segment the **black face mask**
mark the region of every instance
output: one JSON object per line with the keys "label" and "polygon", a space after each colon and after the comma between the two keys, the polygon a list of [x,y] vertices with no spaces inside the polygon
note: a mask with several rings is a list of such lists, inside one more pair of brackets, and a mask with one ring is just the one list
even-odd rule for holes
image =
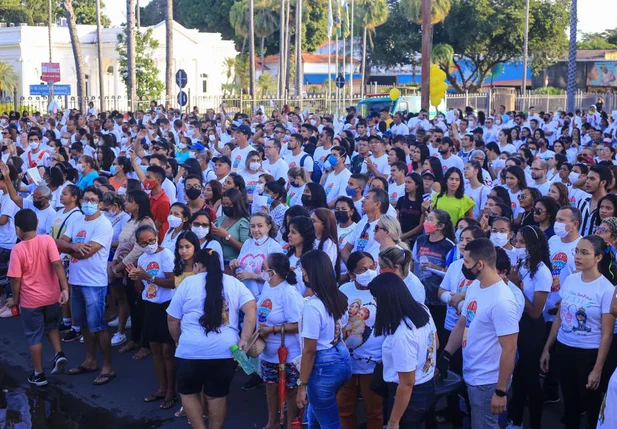
{"label": "black face mask", "polygon": [[185,189],[185,194],[190,200],[194,200],[200,197],[201,195],[201,190],[195,189],[196,188]]}
{"label": "black face mask", "polygon": [[345,211],[335,211],[335,217],[337,222],[343,224],[347,223],[349,220],[349,212]]}
{"label": "black face mask", "polygon": [[307,195],[302,195],[301,200],[302,204],[306,207],[310,206],[311,204],[311,197]]}
{"label": "black face mask", "polygon": [[462,268],[462,272],[466,279],[472,281],[476,280],[477,276],[478,276],[479,272],[473,273],[473,268],[475,268],[478,263],[477,261],[472,268],[468,268],[463,264]]}
{"label": "black face mask", "polygon": [[37,201],[33,201],[33,205],[36,209],[40,210],[43,209],[45,202]]}
{"label": "black face mask", "polygon": [[233,217],[234,213],[233,207],[225,206],[223,206],[222,209],[223,214],[227,217]]}

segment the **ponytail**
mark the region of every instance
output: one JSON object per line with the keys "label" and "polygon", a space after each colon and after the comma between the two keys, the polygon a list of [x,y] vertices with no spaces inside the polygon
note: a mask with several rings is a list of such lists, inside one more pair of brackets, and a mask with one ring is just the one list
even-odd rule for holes
{"label": "ponytail", "polygon": [[614,247],[608,244],[600,237],[596,235],[590,235],[583,238],[583,239],[589,241],[593,248],[595,256],[602,255],[602,259],[598,264],[598,271],[615,286],[617,283],[617,268],[616,259],[617,255]]}
{"label": "ponytail", "polygon": [[291,285],[297,284],[297,280],[295,272],[291,269],[289,259],[285,254],[281,253],[273,253],[267,256],[267,261],[268,265],[272,271]]}
{"label": "ponytail", "polygon": [[201,249],[194,259],[194,263],[199,263],[206,268],[207,275],[205,284],[206,296],[204,303],[204,313],[199,320],[199,324],[204,328],[206,335],[210,332],[214,332],[219,333],[223,321],[223,317],[222,313],[224,300],[223,295],[223,273],[220,266],[220,259],[219,254],[211,249]]}

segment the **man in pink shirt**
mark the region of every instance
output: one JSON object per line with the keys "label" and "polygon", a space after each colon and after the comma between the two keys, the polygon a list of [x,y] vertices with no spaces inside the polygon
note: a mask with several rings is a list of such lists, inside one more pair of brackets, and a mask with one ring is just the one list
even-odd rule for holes
{"label": "man in pink shirt", "polygon": [[48,385],[42,362],[42,338],[46,334],[55,352],[52,374],[64,372],[67,360],[62,351],[58,327],[61,314],[60,306],[68,301],[69,293],[68,284],[62,262],[54,239],[48,235],[37,235],[38,220],[34,211],[28,209],[18,210],[14,217],[16,233],[21,241],[14,246],[9,262],[8,275],[10,279],[13,297],[7,301],[7,305],[12,308],[19,307],[24,331],[28,342],[34,369],[27,381],[37,386]]}

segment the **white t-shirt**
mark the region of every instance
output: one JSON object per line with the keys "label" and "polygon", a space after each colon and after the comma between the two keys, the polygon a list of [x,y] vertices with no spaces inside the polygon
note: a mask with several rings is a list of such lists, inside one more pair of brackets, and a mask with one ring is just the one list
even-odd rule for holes
{"label": "white t-shirt", "polygon": [[488,287],[482,288],[479,283],[473,284],[468,288],[462,314],[466,318],[462,344],[463,362],[463,374],[465,382],[469,385],[474,386],[496,384],[499,376],[499,363],[502,350],[498,337],[519,333],[519,320],[517,304],[513,294],[502,280]]}
{"label": "white t-shirt", "polygon": [[462,159],[457,155],[452,154],[448,159],[443,159],[441,155],[437,156],[440,160],[442,165],[442,169],[444,174],[449,168],[454,167],[458,168],[461,173],[463,173],[464,167],[464,163]]}
{"label": "white t-shirt", "polygon": [[70,222],[79,222],[83,221],[84,217],[79,208],[77,207],[64,214],[64,208],[57,211],[52,221],[50,228],[50,234],[54,239],[61,238]]}
{"label": "white t-shirt", "polygon": [[200,325],[199,320],[204,314],[204,302],[206,298],[206,292],[205,288],[207,273],[201,273],[185,278],[178,287],[166,312],[171,316],[181,320],[181,333],[175,355],[176,357],[186,359],[224,359],[233,357],[230,347],[239,341],[239,312],[242,306],[255,299],[249,291],[239,280],[227,275],[223,275],[223,293],[222,323],[218,332],[212,331],[206,335],[204,328]]}
{"label": "white t-shirt", "polygon": [[161,244],[161,246],[165,248],[170,250],[173,253],[175,253],[176,242],[182,231],[174,236],[173,235],[175,232],[175,228],[170,228],[165,235]]}
{"label": "white t-shirt", "polygon": [[352,251],[364,251],[371,254],[376,262],[378,259],[380,245],[374,238],[374,229],[379,219],[369,223],[367,216],[364,216],[358,223],[354,231],[347,236],[347,243],[354,245]]}
{"label": "white t-shirt", "polygon": [[[270,286],[268,282],[264,283],[262,292],[257,303],[257,328],[266,327],[279,326],[289,323],[298,323],[300,320],[302,309],[304,302],[302,297],[298,292],[295,287],[285,281],[275,287]],[[281,344],[281,333],[277,334],[270,334],[266,340],[266,347],[260,357],[261,360],[272,363],[279,363],[278,350]],[[301,354],[299,339],[299,333],[291,334],[286,332],[285,337],[285,346],[288,351],[287,363],[292,361]]]}
{"label": "white t-shirt", "polygon": [[301,269],[300,258],[293,254],[288,257],[290,262],[290,269],[295,272],[297,282],[295,286],[298,292],[303,296],[306,292],[307,288],[304,282]]}
{"label": "white t-shirt", "polygon": [[[237,258],[241,270],[258,275],[262,272],[262,268],[265,261],[269,254],[274,253],[284,253],[282,247],[276,240],[269,238],[259,247],[253,238],[249,238],[243,245]],[[255,297],[259,298],[264,284],[262,281],[252,280],[244,280],[243,282]]]}
{"label": "white t-shirt", "polygon": [[[169,250],[164,248],[159,252],[152,255],[148,255],[144,253],[140,256],[137,262],[149,275],[158,278],[165,278],[165,273],[173,273],[174,265],[174,254]],[[148,301],[159,304],[165,303],[171,300],[173,297],[175,289],[171,288],[165,288],[152,283],[148,280],[142,280],[144,287],[142,294],[142,299]]]}
{"label": "white t-shirt", "polygon": [[399,198],[405,195],[405,185],[403,182],[400,186],[395,182],[388,184],[388,190],[389,200],[390,204],[396,206],[397,203]]}
{"label": "white t-shirt", "polygon": [[[388,158],[387,154],[384,153],[381,157],[377,158],[375,158],[374,154],[369,157],[370,159],[375,165],[377,172],[383,175],[389,176],[390,174],[390,166],[388,163]],[[369,176],[374,176],[371,172]]]}
{"label": "white t-shirt", "polygon": [[476,219],[480,219],[480,212],[483,210],[491,190],[488,186],[482,185],[474,189],[470,186],[465,186],[465,195],[469,196],[472,200],[476,203],[473,208],[474,216]]}
{"label": "white t-shirt", "polygon": [[[458,259],[450,264],[441,283],[440,288],[451,292],[452,293],[465,293],[473,281],[466,279],[462,273],[463,259]],[[449,331],[453,330],[460,317],[457,313],[457,309],[448,304],[444,325],[445,329]]]}
{"label": "white t-shirt", "polygon": [[[398,373],[415,372],[415,385],[421,385],[433,379],[435,370],[437,345],[436,341],[437,331],[432,316],[428,323],[418,330],[409,319],[402,321],[394,333],[386,337],[382,345],[383,371],[384,381],[398,383],[399,381]],[[407,324],[412,325],[411,329]]]}
{"label": "white t-shirt", "polygon": [[520,195],[521,191],[520,189],[517,193],[512,193],[510,189],[506,187],[506,189],[510,198],[511,202],[511,207],[513,214],[514,218],[515,218],[521,213],[524,211],[520,206],[520,205],[518,197]]}
{"label": "white t-shirt", "polygon": [[424,286],[416,275],[410,271],[404,281],[404,282],[413,298],[420,304],[424,304],[426,297],[426,292]]}
{"label": "white t-shirt", "polygon": [[518,317],[519,321],[524,311],[525,305],[525,297],[523,293],[519,287],[515,285],[510,281],[508,281],[507,285],[508,287],[512,292],[517,303]]}
{"label": "white t-shirt", "polygon": [[353,281],[344,284],[339,289],[342,293],[346,295],[348,300],[348,320],[346,324],[343,328],[343,338],[350,352],[352,360],[352,374],[370,374],[374,371],[375,363],[381,361],[381,350],[384,336],[375,337],[374,333],[374,329],[376,310],[376,303],[374,298],[368,289],[359,290]]}
{"label": "white t-shirt", "polygon": [[264,160],[261,167],[265,170],[270,171],[273,176],[277,179],[282,178],[286,181],[288,180],[287,173],[288,175],[289,166],[283,158],[279,158],[276,162],[272,163],[267,159]]}
{"label": "white t-shirt", "polygon": [[609,381],[606,395],[601,406],[596,429],[610,429],[617,428],[617,370],[613,372],[613,373]]}
{"label": "white t-shirt", "polygon": [[19,207],[12,201],[8,193],[5,193],[0,199],[0,216],[7,216],[9,221],[0,227],[0,248],[7,249],[12,249],[16,243],[17,237],[14,222],[14,216],[19,211]]}
{"label": "white t-shirt", "polygon": [[224,270],[223,252],[220,244],[217,240],[213,239],[209,240],[211,241],[206,241],[202,244],[201,245],[201,249],[211,249],[216,252],[218,253],[221,265],[221,270]]}
{"label": "white t-shirt", "polygon": [[161,183],[161,187],[165,192],[170,201],[170,205],[173,204],[179,200],[180,193],[182,197],[181,202],[185,203],[184,192],[183,185],[177,188],[173,182],[167,178]]}
{"label": "white t-shirt", "polygon": [[112,243],[118,242],[119,235],[127,221],[130,219],[130,215],[124,211],[120,211],[120,212],[114,215],[107,214],[110,212],[104,213],[104,214],[110,222],[113,228],[113,232]]}
{"label": "white t-shirt", "polygon": [[409,135],[409,128],[407,124],[401,122],[399,125],[392,123],[390,130],[391,131],[393,135]]}
{"label": "white t-shirt", "polygon": [[310,174],[313,170],[314,166],[314,162],[312,157],[302,150],[299,154],[294,156],[291,152],[283,158],[289,164],[289,168],[296,167],[302,167],[306,169]]}
{"label": "white t-shirt", "polygon": [[552,183],[547,180],[547,181],[540,185],[536,185],[533,181],[528,185],[531,187],[535,187],[543,196],[547,195],[549,190]]}
{"label": "white t-shirt", "polygon": [[560,237],[554,236],[548,240],[551,263],[552,264],[551,271],[552,276],[551,283],[551,290],[548,296],[547,301],[545,306],[544,317],[546,321],[553,321],[555,316],[548,313],[547,311],[555,308],[557,302],[561,299],[559,294],[560,290],[560,286],[564,284],[569,275],[576,270],[573,253],[576,246],[582,237],[580,237],[569,243],[563,243]]}
{"label": "white t-shirt", "polygon": [[302,312],[302,315],[299,327],[300,336],[302,339],[309,338],[307,339],[317,340],[317,351],[325,350],[329,349],[341,339],[341,327],[346,324],[346,316],[341,320],[337,321],[328,313],[322,301],[315,295],[306,299]]}
{"label": "white t-shirt", "polygon": [[328,149],[326,149],[322,146],[316,148],[313,155],[314,167],[323,170],[321,171],[325,171],[324,164],[326,160],[331,153],[331,151],[332,147]]}
{"label": "white t-shirt", "polygon": [[231,151],[232,172],[235,172],[244,168],[246,160],[248,153],[255,150],[250,144],[243,149],[237,147]]}
{"label": "white t-shirt", "polygon": [[252,173],[245,169],[239,169],[238,174],[244,179],[246,187],[247,194],[252,195],[255,191],[256,186],[259,180],[259,176],[265,172],[260,171]]}
{"label": "white t-shirt", "polygon": [[523,287],[522,288],[524,295],[532,304],[534,300],[534,292],[550,292],[551,288],[552,278],[551,272],[545,264],[541,262],[534,277],[532,279],[530,271],[526,267],[522,266],[519,269],[519,273],[522,280]]}
{"label": "white t-shirt", "polygon": [[[328,256],[332,263],[333,268],[335,267],[339,249],[338,250],[338,245],[328,238],[324,243],[322,249]],[[313,247],[317,250],[321,240],[316,239]]]}
{"label": "white t-shirt", "polygon": [[107,287],[108,281],[107,266],[109,253],[111,245],[113,233],[113,227],[107,218],[101,213],[96,219],[88,221],[84,218],[82,222],[71,222],[66,229],[64,235],[70,238],[73,243],[87,243],[94,242],[100,244],[101,248],[88,259],[76,259],[71,256],[69,267],[69,281],[70,285],[100,287]]}
{"label": "white t-shirt", "polygon": [[306,184],[303,185],[299,187],[297,187],[291,186],[288,192],[287,197],[287,203],[288,207],[291,207],[297,205],[302,205],[301,197],[302,197]]}
{"label": "white t-shirt", "polygon": [[327,175],[323,185],[326,195],[326,202],[329,204],[337,199],[341,195],[346,196],[345,190],[347,186],[351,173],[348,169],[344,169],[338,174],[333,171]]}
{"label": "white t-shirt", "polygon": [[572,347],[584,349],[599,349],[601,340],[602,315],[609,313],[611,300],[616,288],[603,276],[591,282],[583,282],[582,273],[578,272],[570,275],[563,284],[559,293],[562,299],[560,308],[561,324],[556,338],[560,343]]}

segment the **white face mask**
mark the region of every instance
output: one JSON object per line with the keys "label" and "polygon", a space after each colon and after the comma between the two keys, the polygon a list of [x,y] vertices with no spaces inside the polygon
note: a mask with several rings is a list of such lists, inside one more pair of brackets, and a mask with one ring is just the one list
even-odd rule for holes
{"label": "white face mask", "polygon": [[42,143],[45,145],[49,142],[49,138],[47,137],[43,137],[42,139]]}
{"label": "white face mask", "polygon": [[580,174],[573,171],[569,173],[568,178],[571,183],[572,183],[576,182],[579,178]]}
{"label": "white face mask", "polygon": [[142,248],[144,253],[148,255],[152,255],[152,254],[156,253],[156,252],[158,248],[158,244],[156,243],[152,243],[154,244],[150,244],[145,247]]}
{"label": "white face mask", "polygon": [[258,194],[262,194],[264,191],[264,185],[260,183],[259,183],[255,186],[255,190],[254,192]]}
{"label": "white face mask", "polygon": [[177,144],[177,148],[180,150],[184,150],[187,146],[184,144],[180,142],[180,143]]}
{"label": "white face mask", "polygon": [[169,215],[168,218],[168,223],[170,228],[176,228],[182,224],[182,219],[173,215]]}
{"label": "white face mask", "polygon": [[127,191],[125,187],[122,187],[118,189],[118,195],[125,195]]}
{"label": "white face mask", "polygon": [[261,279],[265,281],[263,282],[269,282],[270,278],[271,278],[268,271],[262,271],[260,274]]}
{"label": "white face mask", "polygon": [[316,120],[312,119],[309,121],[312,126],[315,126],[316,124]]}
{"label": "white face mask", "polygon": [[359,284],[364,287],[367,287],[370,282],[377,276],[377,271],[372,269],[367,269],[364,273],[360,274],[356,274],[356,276],[355,281]]}
{"label": "white face mask", "polygon": [[566,228],[566,223],[559,222],[555,222],[553,226],[555,234],[556,235],[561,238],[565,238],[569,233]]}
{"label": "white face mask", "polygon": [[128,137],[123,137],[121,140],[121,144],[124,145],[126,145],[128,142]]}
{"label": "white face mask", "polygon": [[76,166],[77,171],[80,173],[82,173],[84,169],[83,164],[79,163]]}
{"label": "white face mask", "polygon": [[37,150],[39,148],[39,144],[38,142],[36,143],[32,142],[28,144],[30,145],[29,146],[31,150]]}
{"label": "white face mask", "polygon": [[490,239],[493,243],[495,246],[503,248],[508,242],[508,233],[496,232],[498,233],[491,233],[490,238]]}
{"label": "white face mask", "polygon": [[258,171],[260,169],[261,165],[261,163],[259,162],[250,162],[249,164],[249,168],[253,171]]}
{"label": "white face mask", "polygon": [[65,138],[63,138],[61,139],[61,143],[63,146],[67,146],[69,142],[69,139]]}
{"label": "white face mask", "polygon": [[259,238],[254,238],[255,243],[258,245],[263,245],[268,239],[269,238],[268,235],[265,235]]}
{"label": "white face mask", "polygon": [[191,229],[197,236],[200,240],[201,239],[205,238],[208,234],[210,230],[209,228],[205,227],[196,227],[194,225]]}
{"label": "white face mask", "polygon": [[186,132],[186,136],[191,137],[194,135],[195,130],[193,129],[188,129]]}
{"label": "white face mask", "polygon": [[517,258],[519,261],[524,260],[527,256],[527,252],[526,248],[522,247],[524,248],[514,248],[514,250],[517,256]]}
{"label": "white face mask", "polygon": [[210,142],[214,142],[216,140],[216,136],[212,134],[210,134],[209,137],[208,136]]}

